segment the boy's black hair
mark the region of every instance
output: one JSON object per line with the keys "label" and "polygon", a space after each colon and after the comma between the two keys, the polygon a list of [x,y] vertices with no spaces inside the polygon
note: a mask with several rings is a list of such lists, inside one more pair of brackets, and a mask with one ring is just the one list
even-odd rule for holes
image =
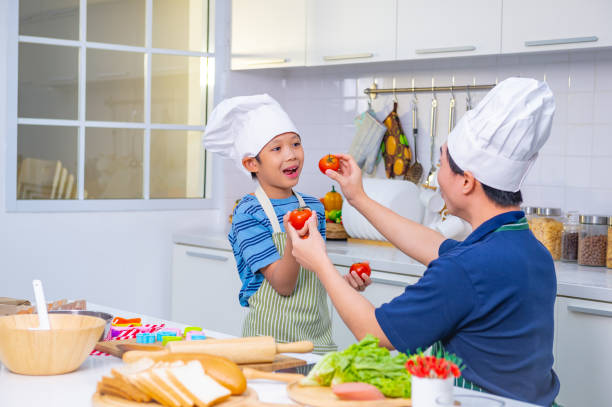
{"label": "boy's black hair", "polygon": [[[251,172],[251,174],[252,180],[256,180],[257,178],[256,174],[255,172]],[[258,153],[255,157],[256,161],[259,163],[261,163],[261,161]]]}
{"label": "boy's black hair", "polygon": [[[504,191],[488,186],[483,183],[481,183],[484,191],[487,197],[495,203],[502,207],[517,206],[521,204],[523,200],[522,196],[521,191],[514,192],[508,191]],[[453,173],[460,175],[464,175],[464,171],[455,163],[447,148],[447,154],[449,165]]]}

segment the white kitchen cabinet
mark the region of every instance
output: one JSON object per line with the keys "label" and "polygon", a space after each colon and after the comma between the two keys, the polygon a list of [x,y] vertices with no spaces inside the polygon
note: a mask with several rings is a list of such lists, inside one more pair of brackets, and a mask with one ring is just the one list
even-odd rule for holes
{"label": "white kitchen cabinet", "polygon": [[505,0],[503,4],[502,35],[502,53],[531,52],[607,46],[612,45],[612,29],[610,23],[612,15],[612,0],[591,0],[587,1],[575,0]]}
{"label": "white kitchen cabinet", "polygon": [[[373,283],[366,288],[363,294],[375,307],[377,307],[391,300],[404,292],[406,286],[413,284],[418,281],[418,277],[401,275],[372,271],[371,278]],[[334,307],[332,305],[332,321],[333,339],[340,349],[344,349],[357,341],[342,319]],[[349,272],[349,267],[337,266],[338,271],[343,275]]]}
{"label": "white kitchen cabinet", "polygon": [[386,61],[395,60],[396,18],[396,12],[397,0],[336,0],[332,1],[322,0],[309,0],[307,6],[307,50],[306,65],[311,66],[363,62]]}
{"label": "white kitchen cabinet", "polygon": [[454,56],[496,54],[500,52],[502,4],[502,0],[466,0],[462,1],[444,0],[440,1],[418,0],[398,0],[397,25],[397,60],[424,58],[433,58]]}
{"label": "white kitchen cabinet", "polygon": [[612,364],[612,303],[607,303],[562,297],[557,297],[556,306],[557,316],[556,357],[554,368],[560,379],[561,389],[556,401],[566,407],[595,406],[611,406],[610,387],[611,383],[610,368]]}
{"label": "white kitchen cabinet", "polygon": [[240,336],[241,332],[243,319],[249,308],[239,306],[238,295],[241,285],[238,275],[234,257],[232,251],[205,248],[176,244],[173,248],[171,312],[172,320],[208,329],[233,335]]}
{"label": "white kitchen cabinet", "polygon": [[231,68],[235,70],[281,67],[305,66],[306,28],[306,0],[232,0],[232,11]]}

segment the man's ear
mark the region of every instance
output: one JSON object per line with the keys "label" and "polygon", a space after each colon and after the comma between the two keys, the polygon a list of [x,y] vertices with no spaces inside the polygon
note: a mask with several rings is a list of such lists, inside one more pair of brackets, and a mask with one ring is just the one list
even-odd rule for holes
{"label": "man's ear", "polygon": [[463,178],[463,182],[462,191],[464,195],[468,195],[474,191],[476,187],[477,181],[473,175],[470,171],[464,171]]}
{"label": "man's ear", "polygon": [[246,157],[242,159],[242,163],[243,165],[247,170],[248,171],[252,173],[257,173],[259,169],[259,164],[256,158],[257,157]]}

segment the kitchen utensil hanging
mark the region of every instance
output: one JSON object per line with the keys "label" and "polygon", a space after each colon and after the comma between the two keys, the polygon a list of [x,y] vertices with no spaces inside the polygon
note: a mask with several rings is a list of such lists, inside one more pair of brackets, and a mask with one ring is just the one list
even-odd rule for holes
{"label": "kitchen utensil hanging", "polygon": [[[418,101],[416,94],[417,93],[413,93],[412,110],[412,125],[414,157],[414,162],[409,168],[404,178],[418,185],[420,183],[423,173],[423,169],[422,165],[418,162],[417,149],[418,121],[418,115],[417,111]],[[412,81],[413,89],[414,87],[414,78]]]}
{"label": "kitchen utensil hanging", "polygon": [[436,166],[434,161],[434,157],[435,139],[437,132],[438,107],[438,103],[434,89],[433,82],[432,78],[432,96],[430,118],[430,159],[431,167],[428,175],[426,181],[426,186],[431,187],[435,182]]}
{"label": "kitchen utensil hanging", "polygon": [[385,171],[388,178],[403,178],[410,166],[412,155],[409,145],[404,132],[402,128],[397,110],[398,104],[396,97],[394,101],[393,109],[385,119],[383,123],[387,127],[387,131],[384,136],[381,146],[382,155],[385,161]]}
{"label": "kitchen utensil hanging", "polygon": [[448,134],[450,134],[455,125],[455,110],[456,102],[453,90],[454,82],[454,76],[452,80],[453,85],[451,85],[451,91],[450,89],[451,97],[449,103],[449,119],[448,130]]}

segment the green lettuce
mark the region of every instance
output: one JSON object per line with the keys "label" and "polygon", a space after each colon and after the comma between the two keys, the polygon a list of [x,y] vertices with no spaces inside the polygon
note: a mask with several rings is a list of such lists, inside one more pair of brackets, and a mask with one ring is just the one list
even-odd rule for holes
{"label": "green lettuce", "polygon": [[328,353],[315,365],[308,375],[300,383],[306,386],[327,386],[347,382],[362,382],[374,385],[387,397],[398,397],[409,398],[411,394],[411,382],[410,375],[404,366],[408,359],[407,355],[402,353],[392,356],[387,348],[378,347],[379,339],[368,334],[358,343],[352,345],[342,351]]}

